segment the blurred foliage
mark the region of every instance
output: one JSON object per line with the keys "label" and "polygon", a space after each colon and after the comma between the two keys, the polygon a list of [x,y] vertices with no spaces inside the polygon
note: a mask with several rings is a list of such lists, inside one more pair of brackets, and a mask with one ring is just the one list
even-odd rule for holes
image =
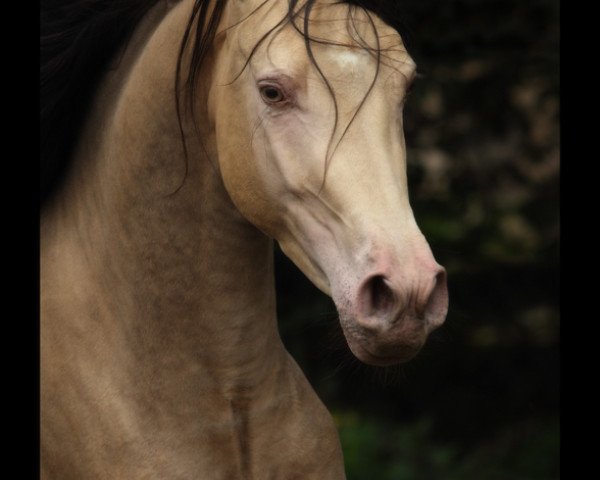
{"label": "blurred foliage", "polygon": [[278,305],[282,338],[325,403],[332,410],[341,435],[349,480],[478,479],[559,479],[559,303],[558,292],[559,199],[559,3],[554,0],[462,0],[458,1],[404,0],[409,50],[418,65],[419,76],[405,108],[405,129],[411,205],[438,261],[449,270],[450,309],[446,324],[432,335],[420,355],[404,366],[382,369],[364,366],[352,357],[343,339],[332,302],[313,287],[281,253],[277,254]]}
{"label": "blurred foliage", "polygon": [[334,417],[343,440],[344,453],[348,474],[348,480],[370,479],[387,480],[415,480],[438,479],[456,480],[477,479],[503,480],[514,479],[529,479],[550,480],[558,477],[558,421],[547,422],[535,420],[497,432],[489,438],[482,439],[482,446],[469,451],[460,448],[457,442],[437,442],[433,440],[432,421],[429,416],[407,425],[396,425],[361,416],[351,412],[338,412]]}

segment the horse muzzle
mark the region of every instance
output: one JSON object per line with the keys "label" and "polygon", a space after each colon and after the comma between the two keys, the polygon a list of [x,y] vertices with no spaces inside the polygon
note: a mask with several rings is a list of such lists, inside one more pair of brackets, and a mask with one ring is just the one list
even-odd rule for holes
{"label": "horse muzzle", "polygon": [[404,268],[376,268],[349,288],[334,297],[340,316],[340,321],[350,349],[357,358],[367,364],[385,366],[405,362],[414,357],[424,344],[430,332],[443,324],[448,310],[448,294],[445,270],[431,258],[427,261],[413,262]]}

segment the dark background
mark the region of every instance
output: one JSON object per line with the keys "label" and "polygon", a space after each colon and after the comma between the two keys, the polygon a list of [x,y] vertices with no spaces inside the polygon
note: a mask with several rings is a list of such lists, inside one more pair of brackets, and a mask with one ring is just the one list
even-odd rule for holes
{"label": "dark background", "polygon": [[348,350],[339,327],[333,303],[313,286],[281,253],[277,252],[278,305],[282,338],[335,418],[341,435],[349,480],[486,479],[558,479],[559,475],[559,291],[558,279],[559,211],[559,3],[554,0],[467,0],[453,1],[411,0],[402,2],[408,33],[406,40],[420,74],[404,110],[411,205],[437,259],[449,273],[450,308],[446,324],[432,335],[420,356],[405,365],[383,369],[361,365]]}

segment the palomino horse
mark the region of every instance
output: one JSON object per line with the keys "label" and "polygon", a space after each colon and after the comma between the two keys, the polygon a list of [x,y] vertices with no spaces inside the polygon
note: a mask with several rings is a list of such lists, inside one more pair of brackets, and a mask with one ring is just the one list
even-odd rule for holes
{"label": "palomino horse", "polygon": [[379,366],[397,363],[413,358],[430,332],[444,321],[448,305],[445,275],[416,224],[408,199],[401,107],[416,70],[396,30],[356,0],[353,5],[329,0],[227,0],[160,2],[147,11],[100,81],[62,184],[43,206],[41,224],[41,455],[42,479],[341,479],[345,476],[339,440],[331,417],[280,340],[276,322],[272,238],[318,288],[333,297],[349,348],[361,361]]}

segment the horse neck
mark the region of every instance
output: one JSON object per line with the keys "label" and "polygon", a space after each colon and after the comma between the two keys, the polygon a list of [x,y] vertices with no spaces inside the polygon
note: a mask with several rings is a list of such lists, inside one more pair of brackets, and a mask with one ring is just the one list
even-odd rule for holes
{"label": "horse neck", "polygon": [[[144,377],[166,392],[171,391],[181,403],[181,386],[193,383],[192,377],[202,378],[204,392],[211,387],[227,393],[260,385],[278,362],[273,359],[283,352],[276,325],[272,243],[240,215],[228,196],[218,171],[218,154],[210,121],[202,121],[205,111],[199,110],[201,145],[194,135],[188,135],[188,163],[187,168],[176,115],[174,96],[174,72],[181,34],[189,14],[186,8],[173,9],[148,38],[140,34],[134,37],[118,68],[109,75],[100,92],[78,149],[74,168],[55,204],[46,213],[42,225],[42,277],[62,268],[63,278],[72,280],[73,304],[82,317],[95,322],[88,330],[112,332],[103,339],[103,357],[119,359],[119,370],[127,364],[138,385],[144,385]],[[200,88],[199,105],[204,94]],[[46,289],[53,289],[48,279]]]}

